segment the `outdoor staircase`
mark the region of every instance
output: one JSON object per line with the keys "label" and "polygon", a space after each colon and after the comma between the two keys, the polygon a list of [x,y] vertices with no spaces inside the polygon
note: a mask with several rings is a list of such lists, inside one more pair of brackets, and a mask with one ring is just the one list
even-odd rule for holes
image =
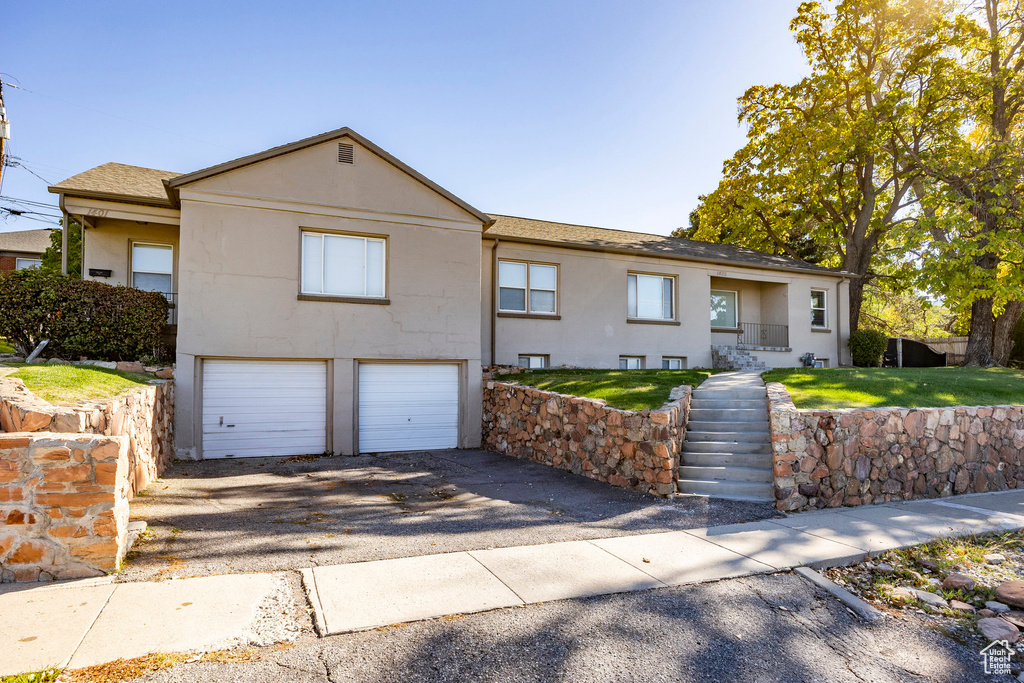
{"label": "outdoor staircase", "polygon": [[768,369],[765,363],[761,361],[748,350],[736,346],[722,345],[712,345],[712,363],[714,368],[733,371],[752,371],[760,373]]}
{"label": "outdoor staircase", "polygon": [[711,376],[693,392],[678,476],[678,489],[680,493],[712,496],[737,500],[760,501],[774,501],[770,432],[766,390],[759,374],[754,372],[729,372]]}

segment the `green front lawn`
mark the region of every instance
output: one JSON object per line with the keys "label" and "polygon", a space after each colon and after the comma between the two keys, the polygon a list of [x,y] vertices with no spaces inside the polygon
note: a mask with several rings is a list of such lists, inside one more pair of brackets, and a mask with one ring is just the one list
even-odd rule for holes
{"label": "green front lawn", "polygon": [[668,400],[671,389],[684,384],[696,387],[714,372],[710,370],[607,370],[585,369],[552,369],[548,370],[535,370],[528,373],[504,375],[495,378],[500,381],[513,382],[552,392],[605,400],[609,406],[634,411],[659,408]]}
{"label": "green front lawn", "polygon": [[38,365],[16,364],[17,370],[7,376],[22,379],[27,388],[41,398],[54,404],[73,403],[99,398],[114,396],[148,383],[153,378],[147,375],[87,366],[63,365]]}
{"label": "green front lawn", "polygon": [[762,373],[766,382],[780,382],[786,386],[797,408],[936,407],[966,405],[1024,404],[1024,371],[996,368],[954,368],[868,368],[846,369],[777,369]]}
{"label": "green front lawn", "polygon": [[15,350],[7,341],[5,337],[0,337],[0,354],[14,354]]}

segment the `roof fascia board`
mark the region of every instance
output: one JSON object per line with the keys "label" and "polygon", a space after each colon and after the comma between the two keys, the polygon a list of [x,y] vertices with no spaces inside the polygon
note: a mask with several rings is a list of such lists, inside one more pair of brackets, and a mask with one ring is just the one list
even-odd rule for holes
{"label": "roof fascia board", "polygon": [[781,272],[788,272],[809,275],[818,275],[837,279],[853,277],[853,274],[842,271],[821,271],[795,267],[773,266],[747,263],[724,259],[717,259],[666,253],[657,253],[623,248],[596,246],[588,246],[572,243],[526,238],[504,235],[492,235],[484,233],[484,239],[498,240],[502,242],[510,242],[568,249],[606,253],[648,258],[661,258],[674,260],[727,266],[731,268],[742,268],[756,270],[767,270]]}
{"label": "roof fascia board", "polygon": [[48,191],[55,194],[62,195],[67,198],[75,197],[89,199],[94,199],[149,206],[164,208],[175,208],[169,200],[141,197],[116,193],[111,193],[98,191],[67,189],[54,186],[49,186]]}

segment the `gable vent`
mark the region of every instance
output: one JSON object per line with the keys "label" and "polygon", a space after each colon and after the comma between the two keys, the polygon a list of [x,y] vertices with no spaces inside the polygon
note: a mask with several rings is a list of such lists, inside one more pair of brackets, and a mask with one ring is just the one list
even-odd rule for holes
{"label": "gable vent", "polygon": [[353,145],[341,143],[338,144],[338,163],[353,164],[354,162],[354,149]]}

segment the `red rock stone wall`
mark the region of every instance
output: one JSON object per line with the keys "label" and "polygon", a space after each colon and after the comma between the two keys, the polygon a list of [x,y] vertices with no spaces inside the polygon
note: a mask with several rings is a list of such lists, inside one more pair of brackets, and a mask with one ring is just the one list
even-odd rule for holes
{"label": "red rock stone wall", "polygon": [[606,483],[660,496],[672,495],[676,490],[680,448],[687,424],[691,387],[679,387],[673,392],[680,397],[655,411],[631,412],[608,407],[603,401],[559,394],[509,383],[487,381],[484,386],[483,423],[483,444],[490,450],[562,469]]}
{"label": "red rock stone wall", "polygon": [[36,433],[0,434],[0,582],[48,580],[96,576],[118,569],[126,549],[129,477],[128,436]]}
{"label": "red rock stone wall", "polygon": [[29,391],[21,380],[12,378],[0,378],[0,432],[51,432],[65,434],[96,434],[127,437],[129,465],[129,499],[158,477],[173,462],[173,381],[162,381],[139,388],[121,396],[66,406],[55,406],[37,397]]}
{"label": "red rock stone wall", "polygon": [[783,384],[768,384],[771,423],[776,504],[779,509],[788,511],[947,496],[955,494],[1024,488],[1024,406],[816,410],[796,409]]}

